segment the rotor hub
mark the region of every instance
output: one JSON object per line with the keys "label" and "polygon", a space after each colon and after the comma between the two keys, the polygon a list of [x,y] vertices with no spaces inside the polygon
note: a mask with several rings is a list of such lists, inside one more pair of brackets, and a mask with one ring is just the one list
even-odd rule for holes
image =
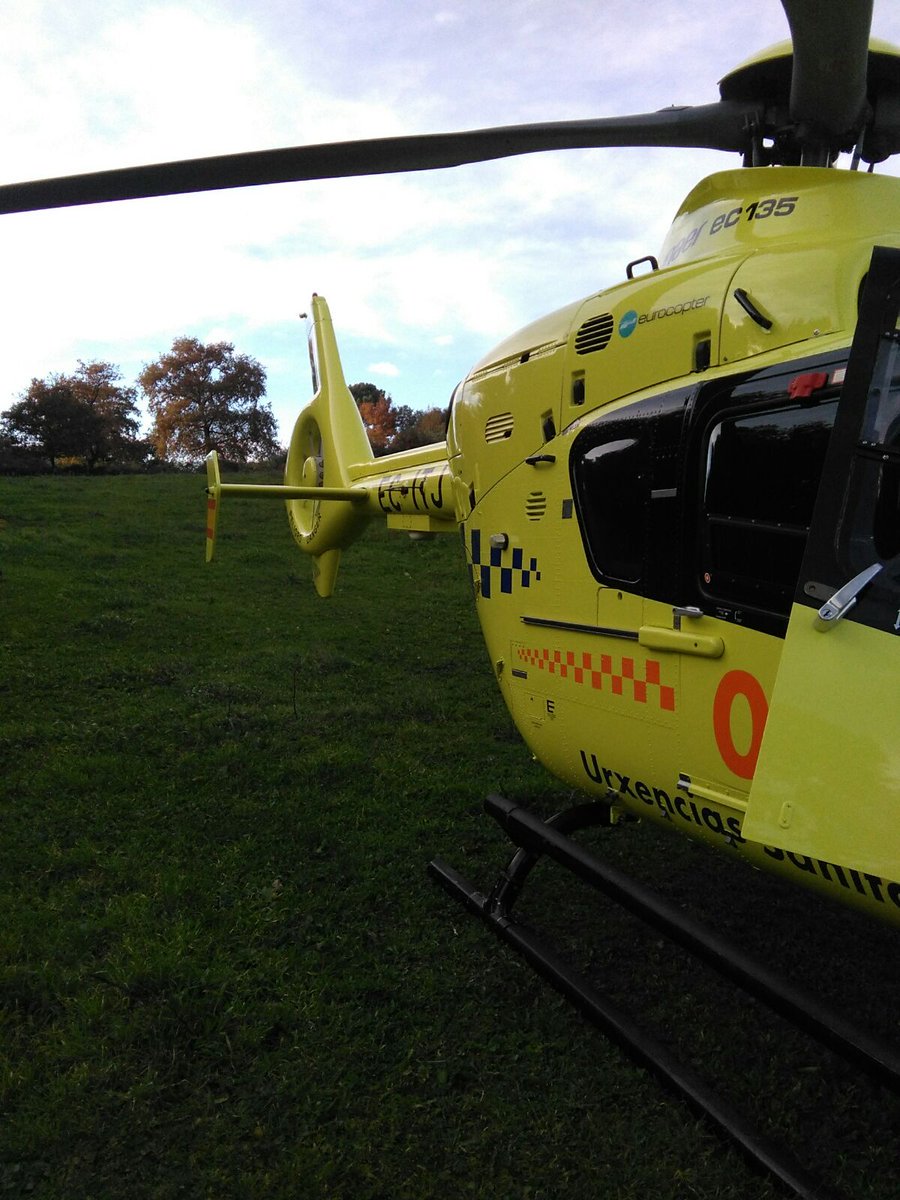
{"label": "rotor hub", "polygon": [[[883,40],[869,39],[864,102],[830,112],[819,90],[797,99],[797,68],[794,42],[784,41],[754,55],[725,75],[718,85],[722,102],[760,105],[760,118],[757,128],[749,131],[753,144],[744,156],[749,165],[794,164],[827,165],[842,151],[858,150],[860,158],[869,163],[881,162],[900,148],[900,49]],[[818,87],[825,87],[826,72],[822,72]]]}

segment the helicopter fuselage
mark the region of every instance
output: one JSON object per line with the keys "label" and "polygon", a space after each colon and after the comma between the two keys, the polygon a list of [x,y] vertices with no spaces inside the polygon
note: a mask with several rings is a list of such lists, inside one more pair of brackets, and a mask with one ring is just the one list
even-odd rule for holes
{"label": "helicopter fuselage", "polygon": [[[809,529],[873,246],[900,246],[900,183],[894,179],[826,170],[782,168],[722,173],[704,181],[684,201],[660,257],[643,274],[544,318],[504,342],[473,369],[455,395],[446,447],[479,617],[495,675],[515,724],[541,764],[571,785],[892,920],[900,920],[900,883],[859,865],[851,837],[840,863],[748,839],[743,829]],[[874,742],[891,742],[893,714],[870,713]]]}
{"label": "helicopter fuselage", "polygon": [[487,653],[512,718],[536,758],[558,778],[618,809],[649,818],[883,918],[900,923],[900,749],[893,731],[900,693],[895,672],[900,620],[900,180],[817,168],[767,168],[721,173],[700,183],[681,206],[661,254],[629,265],[626,281],[547,316],[507,339],[477,364],[453,394],[446,442],[376,459],[343,375],[327,303],[314,296],[310,341],[315,397],[297,418],[282,487],[222,484],[211,454],[207,554],[212,555],[218,501],[225,492],[282,496],[300,548],[313,556],[316,589],[331,595],[342,551],[373,517],[409,534],[461,533]]}

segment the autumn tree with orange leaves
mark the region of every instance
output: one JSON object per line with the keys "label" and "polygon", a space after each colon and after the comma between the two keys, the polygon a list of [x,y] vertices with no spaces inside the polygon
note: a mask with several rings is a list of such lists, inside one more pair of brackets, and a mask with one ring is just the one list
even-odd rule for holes
{"label": "autumn tree with orange leaves", "polygon": [[161,458],[187,461],[199,459],[215,449],[226,460],[244,463],[248,460],[271,457],[279,452],[274,415],[270,407],[261,401],[265,393],[266,376],[263,367],[252,357],[235,354],[233,344],[223,342],[206,345],[191,336],[175,339],[170,351],[145,367],[138,378],[154,420],[151,437]]}
{"label": "autumn tree with orange leaves", "polygon": [[349,389],[357,404],[372,447],[376,454],[383,454],[388,451],[395,434],[395,420],[391,397],[372,383],[362,382],[350,385]]}
{"label": "autumn tree with orange leaves", "polygon": [[436,407],[422,412],[405,405],[395,406],[389,394],[372,383],[362,382],[350,385],[349,390],[355,399],[368,434],[370,443],[376,455],[422,446],[443,440],[446,433],[444,411]]}

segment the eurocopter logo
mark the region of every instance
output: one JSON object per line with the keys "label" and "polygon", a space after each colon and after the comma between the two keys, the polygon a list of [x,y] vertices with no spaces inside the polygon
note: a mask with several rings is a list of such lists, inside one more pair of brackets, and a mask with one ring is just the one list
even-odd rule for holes
{"label": "eurocopter logo", "polygon": [[639,319],[638,313],[634,310],[630,310],[622,316],[619,322],[618,331],[621,337],[626,338],[632,334],[637,326]]}
{"label": "eurocopter logo", "polygon": [[709,297],[705,296],[659,308],[639,315],[635,310],[628,310],[619,320],[618,329],[619,335],[623,338],[629,338],[638,326],[669,317],[682,315],[703,308],[707,305]]}

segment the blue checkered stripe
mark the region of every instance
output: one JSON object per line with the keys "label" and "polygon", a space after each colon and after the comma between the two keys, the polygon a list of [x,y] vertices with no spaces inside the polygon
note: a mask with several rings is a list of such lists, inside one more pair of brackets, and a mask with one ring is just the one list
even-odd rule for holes
{"label": "blue checkered stripe", "polygon": [[[542,579],[537,560],[534,556],[526,561],[523,549],[518,547],[509,552],[488,545],[482,546],[481,529],[471,529],[470,547],[473,579],[483,599],[490,599],[499,587],[499,594],[512,594],[515,585],[526,589]],[[484,559],[483,555],[486,550],[488,558]],[[508,562],[503,561],[505,555]]]}

